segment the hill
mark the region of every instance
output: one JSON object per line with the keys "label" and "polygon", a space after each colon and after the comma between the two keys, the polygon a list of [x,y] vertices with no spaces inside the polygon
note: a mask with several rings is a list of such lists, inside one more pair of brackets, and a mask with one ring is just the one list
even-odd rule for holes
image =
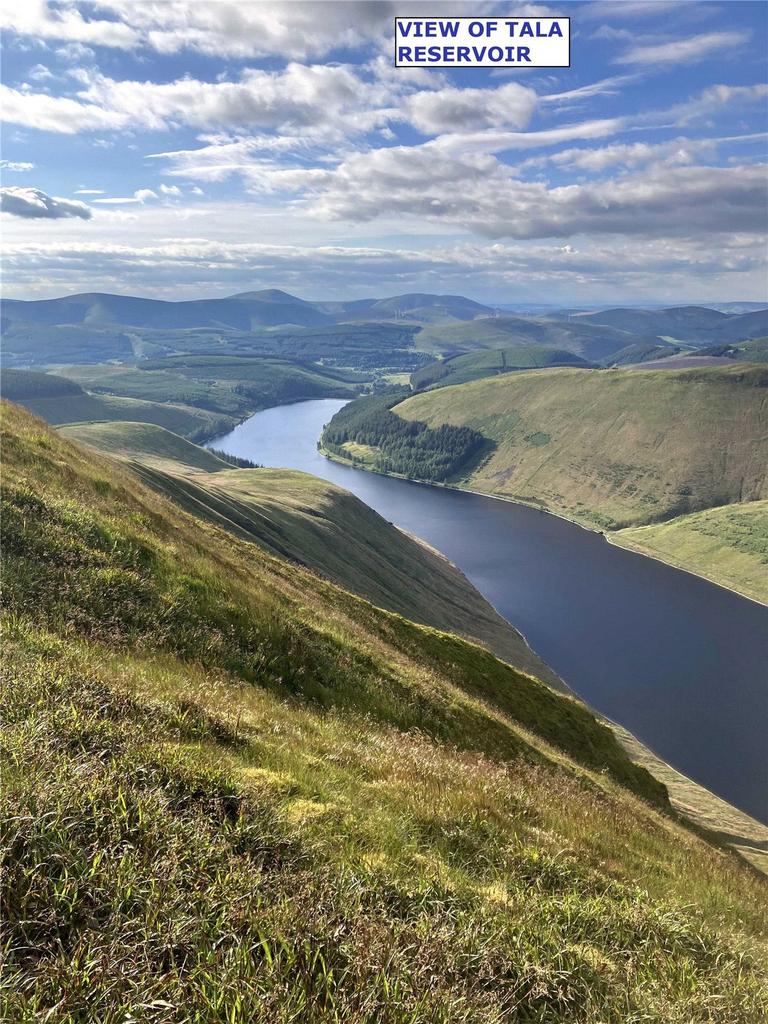
{"label": "hill", "polygon": [[315,326],[351,320],[468,320],[478,315],[490,313],[490,308],[460,296],[417,293],[386,298],[333,303],[311,302],[277,289],[241,293],[220,299],[170,301],[104,293],[84,293],[53,299],[28,301],[7,299],[2,302],[2,316],[6,323],[49,324],[124,325],[153,328],[230,328],[244,332],[260,326],[289,325]]}
{"label": "hill", "polygon": [[302,472],[276,469],[235,470],[216,455],[158,427],[134,423],[110,423],[61,428],[64,436],[129,459],[145,481],[168,495],[188,511],[276,554],[305,566],[382,607],[420,623],[466,636],[486,645],[495,655],[561,689],[566,689],[557,675],[529,648],[523,637],[495,612],[455,566],[437,552],[399,530],[347,491]]}
{"label": "hill", "polygon": [[569,351],[531,345],[518,345],[496,350],[483,350],[450,357],[427,365],[415,371],[410,378],[411,386],[415,389],[451,385],[522,369],[564,365],[589,366],[587,362]]}
{"label": "hill", "polygon": [[736,343],[708,346],[698,351],[696,355],[731,358],[739,361],[750,362],[768,362],[768,337],[762,337]]}
{"label": "hill", "polygon": [[614,542],[656,557],[730,587],[768,605],[768,500],[738,503],[712,508],[678,517],[665,522],[620,530],[610,536]]}
{"label": "hill", "polygon": [[717,505],[768,497],[768,440],[766,400],[767,373],[763,368],[731,365],[674,371],[593,371],[558,369],[512,374],[418,394],[395,407],[394,412],[404,420],[422,422],[434,430],[444,425],[467,428],[482,434],[497,447],[465,481],[469,487],[521,500],[533,500],[574,519],[612,529],[656,521]]}
{"label": "hill", "polygon": [[10,1019],[129,1019],[177,1020],[179,1006],[189,1018],[214,1021],[389,1020],[396,1024],[500,1024],[514,1016],[548,1022],[642,1019],[652,1022],[726,1020],[751,1024],[767,1010],[765,882],[664,812],[663,794],[583,706],[494,659],[479,647],[388,613],[179,509],[120,465],[73,444],[18,409],[3,409],[6,660],[4,825],[11,853],[1,881],[6,961],[4,1014]]}
{"label": "hill", "polygon": [[424,327],[417,335],[414,342],[417,349],[439,355],[450,356],[478,349],[500,349],[512,346],[532,345],[568,351],[590,362],[610,363],[614,354],[639,339],[629,332],[609,326],[596,325],[579,319],[529,318],[506,316],[486,317],[466,323],[448,324]]}
{"label": "hill", "polygon": [[591,313],[578,313],[571,316],[569,322],[578,321],[600,327],[609,327],[647,338],[656,337],[672,341],[681,341],[696,344],[736,341],[762,336],[768,333],[768,309],[753,310],[748,312],[728,314],[713,308],[698,306],[682,306],[663,309],[636,309],[620,308],[603,310]]}
{"label": "hill", "polygon": [[155,424],[189,438],[202,439],[225,433],[236,425],[237,420],[231,416],[179,403],[143,400],[89,393],[73,381],[54,375],[39,372],[8,369],[3,371],[0,389],[4,398],[16,400],[32,412],[54,425],[95,421],[132,420]]}
{"label": "hill", "polygon": [[238,356],[190,355],[156,359],[146,359],[136,364],[121,366],[69,366],[59,372],[78,382],[91,391],[160,402],[182,403],[241,418],[263,408],[287,402],[329,397],[351,397],[358,393],[364,376],[352,373],[345,373],[310,363],[300,363],[266,357],[247,358]]}

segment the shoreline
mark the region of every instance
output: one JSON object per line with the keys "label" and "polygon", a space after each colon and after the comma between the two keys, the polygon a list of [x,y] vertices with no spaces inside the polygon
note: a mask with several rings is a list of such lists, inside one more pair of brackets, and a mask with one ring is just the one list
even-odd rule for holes
{"label": "shoreline", "polygon": [[407,477],[401,474],[387,472],[351,462],[327,450],[319,441],[318,450],[323,457],[342,465],[380,475],[436,488],[449,489],[497,500],[532,509],[557,518],[588,532],[602,536],[606,541],[614,546],[637,556],[651,559],[678,571],[687,573],[711,585],[727,591],[762,608],[768,608],[768,601],[763,601],[728,584],[716,580],[701,573],[643,549],[617,541],[614,536],[621,531],[608,531],[593,527],[536,503],[453,484]]}

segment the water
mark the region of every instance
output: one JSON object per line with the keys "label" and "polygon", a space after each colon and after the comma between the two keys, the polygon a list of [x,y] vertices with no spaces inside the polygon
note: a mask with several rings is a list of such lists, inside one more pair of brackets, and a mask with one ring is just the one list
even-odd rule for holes
{"label": "water", "polygon": [[266,465],[304,470],[347,488],[389,520],[421,537],[449,557],[501,613],[524,634],[537,652],[592,706],[629,729],[672,765],[768,824],[768,609],[714,585],[651,559],[614,547],[600,536],[557,518],[511,502],[379,476],[329,461],[318,453],[315,445],[324,425],[345,401],[322,400],[277,407],[258,413],[212,445]]}

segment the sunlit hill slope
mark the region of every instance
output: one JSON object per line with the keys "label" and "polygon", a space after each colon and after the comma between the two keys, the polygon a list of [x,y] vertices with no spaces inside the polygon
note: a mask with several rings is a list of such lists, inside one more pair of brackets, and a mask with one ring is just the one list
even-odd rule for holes
{"label": "sunlit hill slope", "polygon": [[1,884],[6,969],[2,1014],[8,1020],[313,1021],[469,1022],[554,1021],[757,1022],[765,1016],[765,883],[737,860],[686,829],[665,810],[664,790],[628,761],[611,733],[580,704],[505,665],[476,645],[386,612],[184,510],[142,483],[126,466],[69,442],[18,408],[3,409],[5,646],[3,835],[8,854]]}

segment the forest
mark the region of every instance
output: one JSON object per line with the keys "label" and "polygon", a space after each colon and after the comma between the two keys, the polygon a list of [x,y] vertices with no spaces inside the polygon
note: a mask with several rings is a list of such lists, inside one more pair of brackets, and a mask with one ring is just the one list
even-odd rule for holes
{"label": "forest", "polygon": [[[408,478],[446,481],[464,471],[493,445],[487,438],[470,428],[445,425],[432,429],[422,422],[404,420],[391,411],[392,407],[409,396],[410,390],[403,388],[379,396],[362,398],[350,403],[338,412],[324,430],[321,443],[326,450],[349,461],[367,461],[370,467],[380,471],[400,474]],[[348,445],[363,445],[369,454],[361,459]]]}

